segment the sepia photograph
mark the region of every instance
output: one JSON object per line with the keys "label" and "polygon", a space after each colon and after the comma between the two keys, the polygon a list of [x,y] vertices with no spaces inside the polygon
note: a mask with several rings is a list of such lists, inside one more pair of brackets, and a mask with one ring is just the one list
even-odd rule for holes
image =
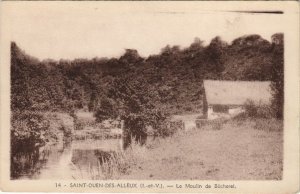
{"label": "sepia photograph", "polygon": [[[290,24],[283,25],[290,13],[278,3],[273,6],[234,6],[227,8],[208,6],[201,7],[200,2],[179,3],[155,2],[118,2],[119,8],[113,2],[64,2],[60,8],[57,2],[6,2],[2,8],[9,19],[5,24],[8,36],[5,40],[9,46],[7,72],[9,116],[9,125],[6,129],[9,155],[6,160],[10,181],[56,181],[56,187],[61,187],[59,181],[125,181],[143,180],[150,181],[283,181],[285,172],[286,138],[291,130],[297,131],[293,117],[289,115],[293,107],[285,103],[294,99],[288,92],[293,74],[287,74],[287,69],[293,69],[297,64],[287,62],[285,51],[287,47],[286,38],[291,39],[291,34],[286,32]],[[196,182],[181,185],[186,189],[200,189],[206,185]],[[237,188],[236,184],[217,182],[213,188]],[[82,183],[69,183],[68,187],[87,187]],[[137,188],[135,184],[126,183],[125,187]],[[286,118],[292,127],[287,131]],[[165,188],[164,184],[152,187]],[[299,59],[299,52],[294,58]],[[180,188],[177,183],[174,188]]]}

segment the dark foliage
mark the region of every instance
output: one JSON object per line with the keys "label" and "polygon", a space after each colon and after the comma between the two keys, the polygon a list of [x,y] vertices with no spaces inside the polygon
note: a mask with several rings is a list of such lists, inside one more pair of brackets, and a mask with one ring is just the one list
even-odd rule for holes
{"label": "dark foliage", "polygon": [[272,85],[271,85],[273,93],[272,106],[276,115],[276,117],[282,119],[283,117],[284,94],[284,39],[283,34],[279,33],[278,34],[274,34],[272,37],[273,51],[273,55],[272,59],[273,65],[271,71],[271,75]]}
{"label": "dark foliage", "polygon": [[18,111],[14,111],[12,115],[11,140],[11,151],[12,155],[16,153],[22,152],[26,152],[26,150],[32,150],[43,145],[48,141],[50,140],[45,137],[45,135],[50,132],[49,131],[50,122],[41,114],[37,112],[22,111],[22,112]]}
{"label": "dark foliage", "polygon": [[84,108],[94,112],[99,122],[108,118],[119,118],[124,120],[129,130],[134,132],[138,127],[142,135],[146,125],[158,127],[168,114],[174,114],[192,112],[200,112],[202,107],[202,91],[201,84],[203,79],[246,80],[272,81],[273,97],[273,106],[279,119],[283,114],[283,34],[275,34],[272,38],[272,44],[258,35],[248,35],[236,39],[230,44],[222,41],[220,37],[213,38],[209,45],[204,46],[202,41],[198,38],[188,47],[183,49],[178,46],[167,46],[162,49],[160,54],[144,58],[140,57],[137,50],[127,48],[125,52],[120,58],[105,58],[62,60],[56,61],[48,59],[41,61],[26,54],[13,41],[11,45],[11,110],[57,110],[70,112],[75,110]]}

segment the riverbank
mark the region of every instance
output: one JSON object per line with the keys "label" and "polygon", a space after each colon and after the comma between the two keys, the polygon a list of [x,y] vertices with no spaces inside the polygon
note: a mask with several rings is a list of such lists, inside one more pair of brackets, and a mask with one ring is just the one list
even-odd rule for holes
{"label": "riverbank", "polygon": [[[12,111],[11,128],[11,142],[12,148],[20,146],[19,144],[32,144],[32,146],[37,147],[42,145],[56,143],[60,141],[65,137],[71,137],[74,130],[74,119],[68,113],[56,112],[31,111],[30,111]],[[31,146],[27,145],[28,150]]]}
{"label": "riverbank", "polygon": [[[24,142],[39,143],[47,142],[47,144],[58,142],[64,142],[61,146],[52,147],[50,151],[27,152],[29,167],[20,163],[25,156],[17,153],[12,156],[11,170],[13,178],[17,178],[17,174],[40,174],[26,171],[31,170],[41,171],[37,166],[43,169],[44,161],[48,161],[46,167],[69,169],[70,177],[77,180],[81,179],[102,180],[120,179],[165,180],[272,180],[282,180],[283,158],[283,121],[272,119],[255,119],[245,118],[226,120],[209,121],[198,128],[193,126],[187,130],[183,129],[166,138],[150,136],[144,146],[134,143],[127,150],[122,150],[122,139],[93,139],[94,135],[99,133],[99,137],[103,137],[103,132],[108,129],[99,130],[92,127],[97,127],[93,120],[87,125],[88,119],[81,123],[84,127],[80,130],[74,130],[72,117],[65,113],[23,113],[19,115],[14,115],[12,125],[12,135],[16,136],[11,143]],[[61,139],[68,134],[72,134],[73,142],[64,141]],[[76,140],[77,134],[88,135],[92,137],[81,140]],[[39,162],[42,155],[49,158]],[[28,147],[18,145],[17,147],[29,149]],[[34,141],[28,141],[28,138],[35,138]],[[46,170],[45,176],[50,173]],[[36,155],[36,161],[32,161]],[[44,142],[39,142],[40,138]],[[51,151],[52,155],[48,156]]]}
{"label": "riverbank", "polygon": [[133,159],[135,166],[131,166],[130,173],[117,177],[120,179],[135,179],[172,180],[176,179],[185,180],[278,180],[282,179],[283,159],[283,126],[282,122],[274,119],[247,119],[243,120],[231,120],[224,123],[219,123],[217,128],[214,127],[214,122],[199,129],[195,129],[188,131],[182,131],[177,133],[172,137],[150,141],[143,150],[141,155],[133,154],[136,158]]}
{"label": "riverbank", "polygon": [[68,139],[72,136],[74,128],[74,122],[72,117],[68,113],[54,112],[32,111],[13,111],[11,119],[11,128],[10,137],[11,145],[10,149],[11,155],[10,168],[11,178],[18,178],[20,175],[28,173],[35,167],[35,162],[38,160],[41,148],[54,144],[61,143]]}

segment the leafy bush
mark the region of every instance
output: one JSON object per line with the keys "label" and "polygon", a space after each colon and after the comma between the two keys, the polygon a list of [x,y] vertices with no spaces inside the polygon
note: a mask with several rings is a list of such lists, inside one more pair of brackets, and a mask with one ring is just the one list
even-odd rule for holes
{"label": "leafy bush", "polygon": [[44,136],[48,131],[50,126],[50,122],[41,114],[42,113],[25,111],[26,112],[13,112],[13,114],[11,122],[11,149],[12,153],[29,150],[39,146],[43,145],[48,141],[50,141]]}
{"label": "leafy bush", "polygon": [[260,104],[255,104],[253,101],[249,100],[245,103],[245,113],[244,115],[251,118],[270,118],[274,117],[273,109],[272,109],[270,105],[259,103]]}
{"label": "leafy bush", "polygon": [[177,131],[184,130],[184,122],[181,120],[175,121],[171,121],[167,120],[161,124],[155,131],[154,135],[157,136],[163,137],[167,137],[171,136],[177,132]]}
{"label": "leafy bush", "polygon": [[98,122],[101,122],[108,119],[112,118],[116,118],[116,106],[113,100],[108,98],[104,98],[100,100],[100,103],[98,107],[97,106],[94,114]]}

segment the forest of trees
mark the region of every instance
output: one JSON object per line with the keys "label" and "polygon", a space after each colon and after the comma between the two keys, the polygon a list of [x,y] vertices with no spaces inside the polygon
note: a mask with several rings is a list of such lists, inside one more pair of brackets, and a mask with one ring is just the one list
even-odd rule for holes
{"label": "forest of trees", "polygon": [[272,81],[273,99],[272,103],[276,117],[283,118],[283,33],[273,34],[271,43],[258,35],[247,35],[238,38],[229,43],[224,41],[219,37],[215,37],[206,47],[201,39],[196,38],[188,48],[166,45],[158,55],[151,55],[145,58],[141,57],[136,49],[126,49],[124,54],[118,58],[104,58],[61,60],[57,61],[49,59],[39,60],[25,53],[15,42],[11,42],[11,110],[63,111],[73,111],[79,109],[84,109],[94,112],[96,117],[99,121],[109,118],[125,118],[128,126],[137,125],[133,128],[142,128],[147,124],[157,125],[168,114],[174,114],[192,112],[200,112],[202,107],[202,79],[235,80],[247,80]]}

